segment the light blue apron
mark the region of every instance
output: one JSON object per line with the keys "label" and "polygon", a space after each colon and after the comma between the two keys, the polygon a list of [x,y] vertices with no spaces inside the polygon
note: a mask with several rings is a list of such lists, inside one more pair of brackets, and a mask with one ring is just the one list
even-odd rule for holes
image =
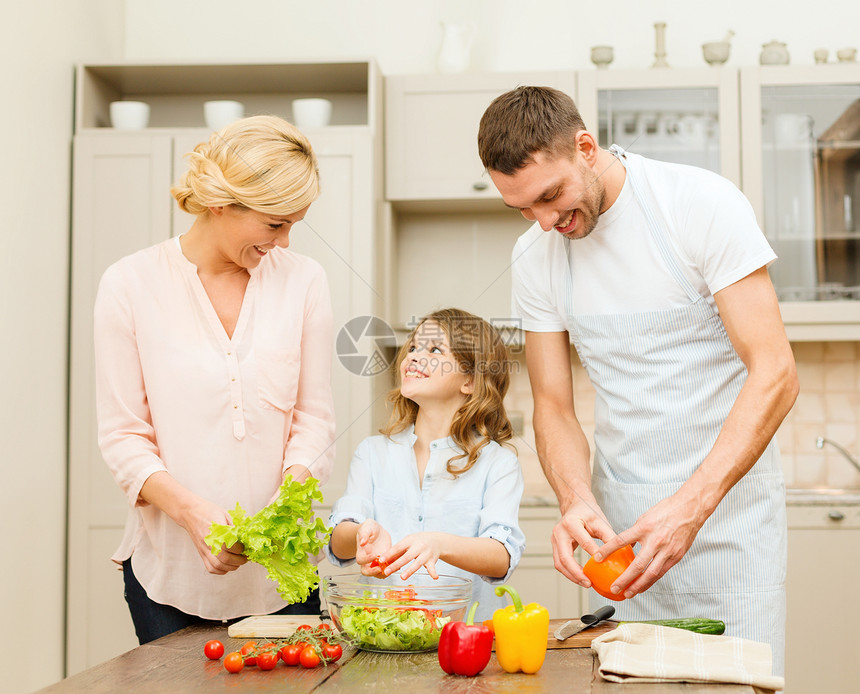
{"label": "light blue apron", "polygon": [[[646,184],[626,161],[625,152],[614,145],[611,150],[627,169],[627,179],[667,268],[691,302],[678,308],[631,314],[575,315],[569,241],[565,239],[569,262],[563,298],[569,332],[596,392],[595,415],[595,446],[592,487],[596,498],[616,533],[631,527],[644,512],[675,492],[708,455],[746,378],[747,370],[732,345],[718,314],[683,275],[663,225],[655,217],[643,189]],[[783,476],[778,448],[773,440],[751,470],[732,488],[700,531],[686,556],[645,593],[615,604],[619,620],[699,617],[725,620],[726,633],[772,644],[775,674],[782,674],[784,657],[786,522]],[[607,601],[590,590],[591,611]]]}

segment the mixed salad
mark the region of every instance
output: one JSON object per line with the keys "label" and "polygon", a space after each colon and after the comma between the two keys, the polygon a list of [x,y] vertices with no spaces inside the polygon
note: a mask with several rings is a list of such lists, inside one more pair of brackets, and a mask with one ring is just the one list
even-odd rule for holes
{"label": "mixed salad", "polygon": [[[368,606],[352,604],[344,606],[339,615],[341,627],[360,649],[382,651],[415,651],[430,650],[437,647],[443,626],[452,619],[448,616],[442,616],[442,610],[418,607],[429,602],[418,599],[415,590],[408,587],[403,590],[389,590],[384,593],[384,599],[373,599],[368,591],[365,595]],[[391,607],[383,606],[386,601],[393,603]]]}

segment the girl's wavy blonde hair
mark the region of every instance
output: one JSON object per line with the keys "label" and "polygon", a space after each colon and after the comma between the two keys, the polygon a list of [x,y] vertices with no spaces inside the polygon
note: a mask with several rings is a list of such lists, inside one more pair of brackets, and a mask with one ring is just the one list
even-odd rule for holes
{"label": "girl's wavy blonde hair", "polygon": [[254,116],[239,120],[212,134],[208,141],[198,145],[186,157],[190,168],[170,190],[181,209],[195,215],[204,214],[209,207],[235,205],[274,215],[287,215],[307,207],[318,197],[320,191],[317,159],[308,139],[291,124],[275,116]]}
{"label": "girl's wavy blonde hair", "polygon": [[[474,466],[482,448],[492,441],[515,448],[508,442],[514,434],[503,403],[509,386],[512,363],[502,338],[494,327],[478,316],[457,308],[448,308],[433,312],[422,319],[401,348],[394,363],[395,380],[399,383],[400,365],[407,354],[418,329],[428,321],[435,322],[445,332],[452,354],[464,372],[473,379],[473,391],[455,414],[451,428],[451,437],[464,452],[451,458],[447,464],[447,471],[455,477],[466,472]],[[387,426],[379,431],[388,437],[404,430],[415,423],[419,407],[415,402],[403,396],[398,386],[387,395],[393,406]],[[466,462],[460,467],[454,467],[453,463],[464,458]]]}

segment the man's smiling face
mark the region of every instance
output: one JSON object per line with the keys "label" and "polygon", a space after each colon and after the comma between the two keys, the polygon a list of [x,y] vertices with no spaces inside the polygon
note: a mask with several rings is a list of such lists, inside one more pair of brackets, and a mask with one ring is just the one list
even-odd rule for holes
{"label": "man's smiling face", "polygon": [[544,231],[555,230],[570,239],[584,238],[595,228],[600,214],[605,205],[605,189],[603,184],[579,154],[568,155],[560,154],[556,155],[541,151],[535,153],[527,164],[509,176],[493,170],[489,172],[506,205],[520,211],[526,219],[538,222]]}

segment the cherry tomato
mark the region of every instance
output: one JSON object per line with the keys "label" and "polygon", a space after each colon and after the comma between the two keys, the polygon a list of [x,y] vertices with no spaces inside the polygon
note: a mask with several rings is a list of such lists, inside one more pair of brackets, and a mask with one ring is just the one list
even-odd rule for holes
{"label": "cherry tomato", "polygon": [[592,583],[592,587],[597,593],[606,598],[617,601],[625,600],[623,593],[614,594],[609,590],[614,582],[627,568],[636,557],[630,544],[615,551],[601,562],[597,562],[591,557],[582,569]]}
{"label": "cherry tomato", "polygon": [[240,652],[231,652],[224,659],[224,666],[227,671],[231,673],[239,673],[244,667],[244,660]]}
{"label": "cherry tomato", "polygon": [[313,631],[313,627],[310,625],[306,624],[302,624],[296,628],[296,632],[309,631]]}
{"label": "cherry tomato", "polygon": [[289,644],[282,647],[279,652],[281,658],[287,666],[297,666],[299,663],[299,658],[300,654],[303,649],[298,646],[298,644]]}
{"label": "cherry tomato", "polygon": [[389,590],[384,593],[384,597],[387,599],[404,602],[415,601],[417,597],[416,591],[412,587],[407,587],[403,590]]}
{"label": "cherry tomato", "polygon": [[381,559],[381,554],[372,559],[369,565],[371,569],[372,568],[378,568],[383,572],[389,567],[389,562],[386,562]]}
{"label": "cherry tomato", "polygon": [[324,659],[329,662],[336,662],[342,655],[342,648],[340,644],[333,644],[329,643],[322,646],[321,648]]}
{"label": "cherry tomato", "polygon": [[332,631],[332,627],[330,623],[324,622],[317,626],[316,631],[320,632],[331,631]]}
{"label": "cherry tomato", "polygon": [[219,660],[224,653],[224,647],[221,641],[215,640],[209,640],[204,647],[204,653],[206,657],[212,660]]}
{"label": "cherry tomato", "polygon": [[299,661],[302,666],[306,668],[315,668],[320,664],[321,660],[313,646],[309,645],[300,651]]}
{"label": "cherry tomato", "polygon": [[257,645],[255,641],[249,641],[244,644],[240,650],[240,654],[244,657],[244,664],[248,666],[256,666],[256,657],[251,655],[256,649]]}
{"label": "cherry tomato", "polygon": [[274,669],[278,661],[278,656],[276,652],[272,651],[266,651],[257,655],[256,661],[257,667],[261,670],[270,670]]}

